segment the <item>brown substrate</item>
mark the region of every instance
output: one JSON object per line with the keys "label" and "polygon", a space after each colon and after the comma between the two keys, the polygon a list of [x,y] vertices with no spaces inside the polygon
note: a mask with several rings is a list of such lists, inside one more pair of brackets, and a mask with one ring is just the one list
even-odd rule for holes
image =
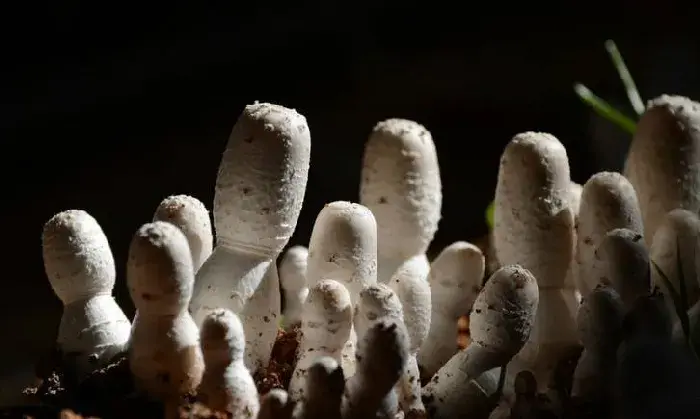
{"label": "brown substrate", "polygon": [[[164,417],[165,413],[163,405],[149,400],[138,393],[134,387],[129,368],[128,360],[125,355],[116,356],[106,367],[94,372],[86,379],[80,382],[70,374],[72,368],[58,351],[54,351],[42,358],[36,368],[37,384],[24,390],[26,401],[25,406],[0,409],[0,417],[61,418],[69,419],[90,418],[146,418],[150,419]],[[299,335],[296,328],[288,333],[280,331],[272,353],[272,358],[268,367],[255,374],[256,383],[261,395],[273,388],[286,388],[293,372],[295,355]],[[212,411],[202,404],[197,402],[194,394],[182,398],[177,416],[181,418],[200,419],[211,419],[226,418],[230,416],[224,413]]]}

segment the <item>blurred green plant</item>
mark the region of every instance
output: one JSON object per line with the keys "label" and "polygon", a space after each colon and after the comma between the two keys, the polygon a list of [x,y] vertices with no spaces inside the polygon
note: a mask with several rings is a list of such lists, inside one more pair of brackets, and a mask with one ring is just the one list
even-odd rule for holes
{"label": "blurred green plant", "polygon": [[[636,126],[636,121],[615,108],[606,101],[595,94],[582,83],[576,82],[573,86],[574,91],[579,98],[587,105],[591,107],[596,113],[613,123],[630,134],[634,133]],[[638,118],[644,111],[645,107],[635,83],[615,42],[611,40],[607,40],[604,45],[612,62],[625,89],[629,101]],[[485,214],[487,225],[489,230],[493,229],[494,223],[494,202],[492,201],[487,208]]]}

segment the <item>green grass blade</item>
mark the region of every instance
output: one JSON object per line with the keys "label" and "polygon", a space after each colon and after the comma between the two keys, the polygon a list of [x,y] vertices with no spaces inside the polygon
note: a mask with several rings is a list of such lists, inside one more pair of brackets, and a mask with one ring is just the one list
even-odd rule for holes
{"label": "green grass blade", "polygon": [[634,121],[617,110],[604,100],[591,92],[587,87],[580,83],[574,83],[574,90],[581,100],[588,105],[601,116],[618,125],[619,127],[632,134],[635,132],[636,124]]}
{"label": "green grass blade", "polygon": [[626,91],[629,101],[637,115],[641,115],[645,111],[645,107],[634,81],[615,42],[611,40],[607,40],[605,43],[605,47],[617,71]]}

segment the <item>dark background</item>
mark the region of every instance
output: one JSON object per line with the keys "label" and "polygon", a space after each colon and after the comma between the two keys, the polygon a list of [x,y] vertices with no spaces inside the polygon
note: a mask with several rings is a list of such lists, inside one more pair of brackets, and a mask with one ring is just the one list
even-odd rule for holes
{"label": "dark background", "polygon": [[326,1],[292,2],[250,2],[235,6],[168,5],[128,7],[61,1],[48,5],[22,3],[23,10],[4,11],[3,18],[0,134],[4,147],[2,152],[4,264],[0,309],[0,333],[5,336],[0,376],[33,358],[54,339],[62,308],[44,277],[40,243],[42,224],[55,213],[70,208],[84,208],[100,222],[112,245],[120,274],[115,294],[129,315],[133,310],[124,285],[123,270],[131,234],[149,219],[161,199],[171,194],[191,194],[211,207],[216,170],[230,130],[243,106],[259,99],[295,108],[307,117],[312,135],[312,163],[305,203],[292,244],[307,242],[316,215],[325,202],[357,199],[363,143],[375,122],[394,116],[421,121],[433,133],[441,165],[444,199],[442,224],[433,244],[433,252],[458,239],[473,239],[486,233],[483,213],[493,194],[500,151],[515,133],[527,130],[548,131],[559,137],[570,153],[573,180],[583,183],[595,170],[620,170],[629,136],[594,115],[573,95],[572,83],[579,80],[632,115],[617,75],[602,45],[605,38],[616,39],[645,100],[664,92],[699,97],[698,59],[700,43],[696,34],[695,12],[668,1],[646,8],[642,2],[578,2],[555,7],[501,3],[357,1],[339,4]]}

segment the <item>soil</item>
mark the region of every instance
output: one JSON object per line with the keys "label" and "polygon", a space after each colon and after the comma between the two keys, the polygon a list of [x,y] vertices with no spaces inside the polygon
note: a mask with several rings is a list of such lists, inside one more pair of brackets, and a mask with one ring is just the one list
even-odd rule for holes
{"label": "soil", "polygon": [[[162,417],[166,414],[163,405],[149,400],[135,390],[130,373],[128,359],[124,354],[117,356],[105,367],[92,373],[88,378],[80,382],[70,374],[72,368],[59,351],[55,350],[42,358],[36,369],[37,383],[23,391],[26,401],[24,406],[5,409],[0,409],[0,417],[81,419],[94,418],[117,418],[150,419]],[[287,388],[292,376],[300,336],[299,329],[295,327],[288,331],[279,330],[268,367],[255,373],[254,377],[259,393],[263,395],[276,388]],[[525,410],[531,413],[522,419],[535,419],[557,417],[581,418],[584,411],[589,411],[590,407],[567,403],[570,409],[562,409],[560,402],[553,408],[552,402],[541,396],[524,403]],[[199,419],[221,419],[230,417],[227,413],[213,411],[197,401],[196,393],[182,397],[176,416],[180,418]],[[569,357],[561,363],[557,384],[567,390],[571,382],[571,376],[580,351],[575,348]],[[467,316],[459,318],[457,347],[464,349],[469,343],[469,320]],[[513,413],[513,417],[519,417],[520,409]],[[605,417],[600,414],[586,417]],[[553,415],[552,410],[557,410],[559,414]]]}
{"label": "soil", "polygon": [[[37,384],[26,388],[23,393],[27,403],[21,407],[14,407],[0,410],[0,417],[51,418],[71,419],[92,418],[116,418],[151,419],[165,416],[164,405],[149,400],[135,390],[131,377],[128,360],[125,354],[118,355],[105,367],[94,372],[88,377],[80,382],[70,374],[72,368],[59,351],[55,350],[42,358],[36,368]],[[287,332],[280,330],[272,354],[272,358],[268,367],[254,375],[260,395],[274,388],[287,388],[293,371],[295,355],[299,337],[298,328]],[[197,401],[195,393],[182,397],[177,417],[193,419],[217,419],[230,417],[227,413],[213,411]]]}

